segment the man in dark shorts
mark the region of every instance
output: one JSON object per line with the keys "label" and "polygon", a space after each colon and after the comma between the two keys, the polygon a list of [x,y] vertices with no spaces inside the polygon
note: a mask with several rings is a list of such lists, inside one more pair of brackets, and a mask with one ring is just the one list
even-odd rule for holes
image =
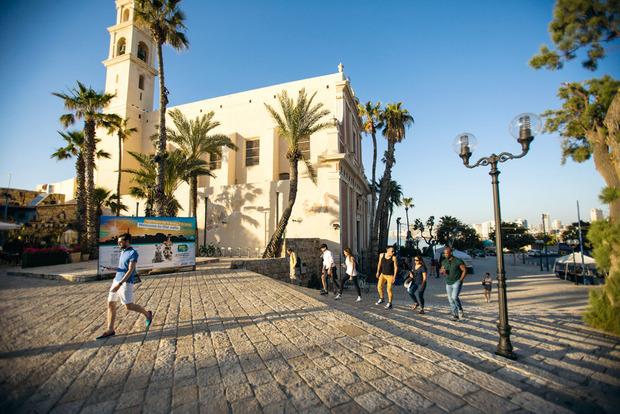
{"label": "man in dark shorts", "polygon": [[444,274],[446,286],[446,291],[454,320],[458,320],[465,317],[459,296],[462,287],[463,281],[466,276],[467,272],[465,264],[462,260],[454,256],[451,247],[445,247],[443,253],[444,258],[441,262],[440,274]]}

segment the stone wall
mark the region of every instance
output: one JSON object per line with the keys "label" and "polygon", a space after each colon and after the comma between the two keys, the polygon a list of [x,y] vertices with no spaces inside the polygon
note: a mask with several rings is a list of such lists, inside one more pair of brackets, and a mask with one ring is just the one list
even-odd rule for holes
{"label": "stone wall", "polygon": [[278,280],[289,282],[289,261],[288,256],[284,258],[262,259],[235,259],[231,261],[230,269],[244,269],[258,273],[272,278]]}
{"label": "stone wall", "polygon": [[304,266],[305,273],[302,278],[305,283],[301,285],[308,286],[307,281],[314,276],[320,278],[321,267],[322,265],[321,253],[319,249],[321,242],[319,238],[287,238],[285,240],[284,253],[289,246],[294,250],[301,259]]}

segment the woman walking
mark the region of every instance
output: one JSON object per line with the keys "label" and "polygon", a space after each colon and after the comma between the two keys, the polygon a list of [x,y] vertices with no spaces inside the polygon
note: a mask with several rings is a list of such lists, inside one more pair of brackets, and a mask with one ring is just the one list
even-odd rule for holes
{"label": "woman walking", "polygon": [[491,276],[489,272],[487,272],[482,282],[482,285],[484,289],[484,295],[486,302],[486,303],[490,303],[491,294],[492,286],[492,280]]}
{"label": "woman walking", "polygon": [[424,308],[425,304],[424,297],[424,293],[427,281],[427,268],[421,256],[416,256],[414,259],[414,264],[411,271],[409,273],[409,277],[405,282],[405,286],[409,295],[414,302],[412,306],[412,310],[416,310],[419,306],[420,308],[419,314],[425,314]]}
{"label": "woman walking", "polygon": [[341,277],[338,294],[335,298],[336,300],[341,299],[344,287],[345,282],[349,279],[353,280],[358,296],[356,302],[361,302],[361,290],[359,285],[357,267],[355,259],[349,247],[344,249],[345,261],[345,265],[346,267],[345,274],[342,279]]}

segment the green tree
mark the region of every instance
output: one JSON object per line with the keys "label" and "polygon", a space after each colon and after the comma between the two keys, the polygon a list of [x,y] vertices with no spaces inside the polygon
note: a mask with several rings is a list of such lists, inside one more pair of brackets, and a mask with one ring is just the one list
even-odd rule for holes
{"label": "green tree", "polygon": [[[65,142],[65,146],[57,149],[50,157],[59,160],[63,160],[75,158],[76,180],[76,189],[75,193],[76,199],[76,217],[79,242],[81,250],[87,252],[86,238],[85,215],[85,177],[84,154],[84,132],[77,130],[64,132],[58,130],[58,132]],[[97,158],[110,158],[110,154],[100,149],[96,154]],[[96,143],[100,141],[97,138]]]}
{"label": "green tree", "polygon": [[[176,130],[168,129],[167,134],[169,140],[178,145],[187,162],[194,164],[204,159],[207,154],[211,157],[218,155],[221,156],[223,147],[225,147],[237,150],[237,146],[232,142],[228,136],[221,134],[210,134],[210,132],[221,124],[213,119],[215,113],[212,111],[189,121],[177,108],[169,112],[175,126]],[[203,175],[214,176],[206,167],[200,169],[194,169],[189,178],[190,196],[189,210],[192,217],[196,217],[197,198],[198,186],[198,176]]]}
{"label": "green tree", "polygon": [[419,219],[415,219],[413,226],[414,230],[419,231],[421,237],[428,246],[431,253],[434,253],[434,247],[437,243],[436,234],[433,230],[435,223],[435,216],[430,216],[424,223]]}
{"label": "green tree", "polygon": [[103,113],[103,109],[110,103],[114,96],[114,94],[100,93],[78,81],[77,86],[69,90],[68,93],[54,92],[53,95],[62,99],[66,110],[71,111],[60,116],[61,123],[65,128],[80,120],[84,120],[84,132],[83,155],[85,176],[84,189],[86,228],[86,249],[91,258],[96,258],[98,253],[96,228],[97,224],[96,207],[94,196],[94,179],[96,148],[96,127],[105,126],[110,122],[110,115]]}
{"label": "green tree", "polygon": [[117,199],[114,205],[118,208],[113,211],[116,216],[119,216],[121,211],[120,206],[122,206],[121,197],[122,162],[123,146],[124,141],[134,133],[138,131],[138,128],[128,126],[129,121],[128,119],[124,119],[118,116],[113,116],[109,121],[109,125],[108,129],[110,134],[116,133],[118,140],[118,165],[117,178],[116,195]]}
{"label": "green tree", "polygon": [[383,125],[382,134],[387,139],[388,143],[384,158],[385,164],[385,168],[379,188],[380,192],[374,224],[371,235],[371,256],[375,257],[378,252],[378,247],[379,243],[383,247],[387,246],[388,224],[388,213],[389,194],[392,168],[395,163],[395,145],[405,140],[407,128],[414,124],[414,120],[408,110],[402,107],[402,102],[392,104],[388,104],[381,115],[381,121]]}
{"label": "green tree", "polygon": [[[519,251],[524,247],[534,244],[536,239],[528,231],[528,230],[521,225],[516,223],[510,223],[502,222],[501,226],[503,247],[514,253]],[[496,239],[496,235],[494,231],[489,234],[491,240],[495,243]]]}
{"label": "green tree", "polygon": [[[561,233],[560,238],[564,242],[571,240],[579,240],[579,223],[575,222],[570,225]],[[582,221],[581,220],[582,237],[583,239],[584,249],[588,250],[592,250],[592,246],[588,238],[588,234],[590,227],[590,223]]]}
{"label": "green tree", "polygon": [[[372,162],[371,179],[371,205],[370,228],[374,230],[374,223],[376,219],[377,193],[376,169],[377,159],[377,143],[376,134],[383,126],[382,120],[383,114],[380,102],[373,103],[369,101],[364,104],[358,104],[358,113],[362,120],[364,132],[372,137],[373,149]],[[375,259],[371,257],[368,259],[374,263]]]}
{"label": "green tree", "polygon": [[166,111],[169,92],[165,85],[163,53],[163,45],[168,44],[176,50],[183,50],[189,46],[189,42],[185,35],[185,14],[177,7],[181,0],[135,0],[135,15],[136,21],[147,29],[157,47],[157,55],[160,97],[159,120],[159,133],[154,161],[157,165],[157,173],[154,199],[156,214],[160,216],[165,215],[166,196],[165,191],[165,170],[167,141],[166,130]]}
{"label": "green tree", "polygon": [[437,241],[442,244],[460,250],[464,250],[480,248],[482,244],[480,238],[474,229],[470,226],[451,216],[443,216],[440,219],[437,229]]}
{"label": "green tree", "polygon": [[414,207],[413,200],[411,197],[404,197],[402,200],[402,205],[404,206],[406,214],[406,221],[407,225],[406,240],[407,240],[411,239],[411,235],[409,219],[408,212],[409,208],[413,208]]}
{"label": "green tree", "polygon": [[[176,191],[183,182],[188,182],[196,169],[205,168],[205,161],[201,160],[196,161],[187,160],[180,150],[176,149],[166,154],[167,159],[164,172],[164,216],[175,217],[182,208],[179,202],[174,195]],[[146,200],[145,215],[150,216],[154,214],[155,194],[156,194],[155,185],[157,178],[158,170],[158,166],[154,159],[154,156],[130,151],[129,154],[138,162],[139,167],[135,169],[126,169],[122,171],[132,174],[132,180],[134,184],[130,189],[130,194],[135,197]]]}
{"label": "green tree", "polygon": [[289,188],[288,203],[284,210],[263,254],[264,259],[276,257],[281,253],[282,239],[295,203],[298,189],[298,165],[300,161],[304,162],[311,179],[316,185],[316,172],[310,160],[304,154],[300,145],[300,140],[311,137],[311,135],[325,128],[332,127],[332,123],[323,121],[324,117],[330,114],[329,110],[325,109],[322,103],[312,104],[317,92],[308,97],[304,89],[300,89],[296,103],[284,90],[277,96],[281,113],[269,105],[265,104],[267,111],[275,122],[278,135],[286,140],[288,147],[286,154],[289,164]]}
{"label": "green tree", "polygon": [[388,219],[388,229],[391,225],[391,220],[393,212],[394,207],[398,207],[402,205],[402,196],[403,194],[401,185],[394,180],[391,180],[389,184],[389,189],[388,210],[389,214]]}
{"label": "green tree", "polygon": [[[596,223],[596,235],[589,239],[593,241],[594,251],[609,251],[609,276],[601,291],[593,290],[590,296],[590,307],[584,319],[593,326],[619,333],[618,300],[620,293],[620,241],[612,232],[620,229],[620,141],[620,83],[608,76],[599,79],[564,84],[557,93],[563,101],[562,110],[546,112],[546,130],[553,132],[558,131],[563,139],[563,156],[581,162],[592,156],[596,169],[606,182],[606,187],[602,190],[600,198],[611,207],[609,220]],[[541,47],[541,53],[533,58],[530,63],[535,68],[545,67],[553,70],[561,68],[564,63],[577,57],[579,49],[587,49],[587,59],[581,63],[588,70],[596,69],[598,61],[605,56],[605,46],[620,36],[620,0],[557,0],[554,10],[554,17],[550,25],[551,36],[557,50],[551,50],[546,46]]]}

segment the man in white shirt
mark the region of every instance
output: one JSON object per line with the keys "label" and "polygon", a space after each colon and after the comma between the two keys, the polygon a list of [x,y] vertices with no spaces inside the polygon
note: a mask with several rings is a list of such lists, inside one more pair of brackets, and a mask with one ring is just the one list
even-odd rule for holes
{"label": "man in white shirt", "polygon": [[323,259],[322,268],[322,274],[321,279],[323,288],[320,293],[322,295],[328,295],[327,286],[327,277],[329,277],[333,286],[335,286],[334,279],[334,272],[335,264],[332,252],[328,248],[326,244],[322,244],[320,247],[322,254],[322,261]]}

